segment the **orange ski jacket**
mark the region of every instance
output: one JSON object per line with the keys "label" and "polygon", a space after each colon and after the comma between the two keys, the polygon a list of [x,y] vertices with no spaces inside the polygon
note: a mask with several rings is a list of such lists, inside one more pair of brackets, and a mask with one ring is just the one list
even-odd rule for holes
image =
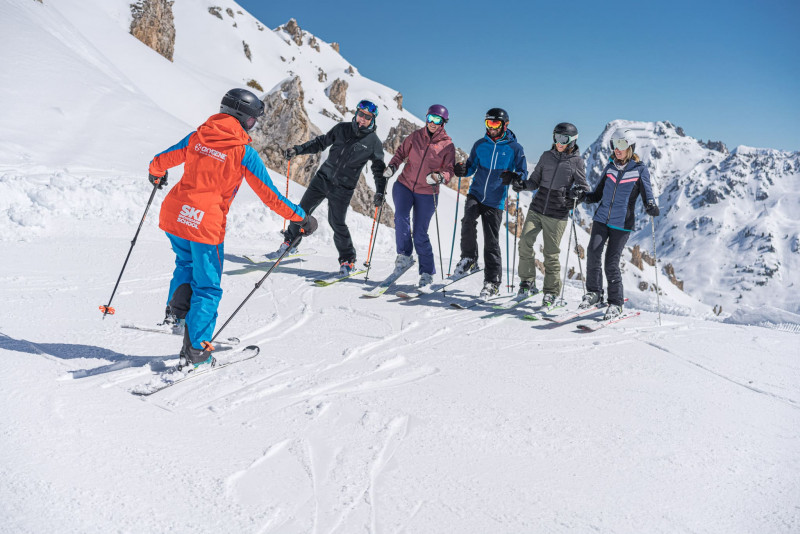
{"label": "orange ski jacket", "polygon": [[301,222],[306,215],[303,209],[283,196],[273,184],[259,155],[249,144],[252,140],[235,117],[225,114],[216,114],[178,143],[155,156],[149,166],[149,173],[157,177],[163,177],[167,169],[185,163],[183,177],[168,193],[161,206],[159,227],[166,232],[191,241],[212,245],[224,242],[227,214],[230,206],[244,178],[263,202],[278,214],[291,221]]}

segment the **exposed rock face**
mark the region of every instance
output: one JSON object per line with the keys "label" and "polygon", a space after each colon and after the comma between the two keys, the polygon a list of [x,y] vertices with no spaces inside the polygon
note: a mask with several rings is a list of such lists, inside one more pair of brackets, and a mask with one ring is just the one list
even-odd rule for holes
{"label": "exposed rock face", "polygon": [[345,81],[338,78],[326,89],[326,93],[329,98],[334,104],[337,110],[343,115],[348,111],[346,107],[346,95],[348,87],[348,83]]}
{"label": "exposed rock face", "polygon": [[289,34],[294,42],[299,46],[303,44],[303,32],[299,26],[294,18],[291,18],[285,25],[277,28]]}
{"label": "exposed rock face", "polygon": [[339,43],[333,42],[334,43],[330,43],[331,48],[335,50],[338,53],[340,53],[340,47]]}
{"label": "exposed rock face", "polygon": [[252,57],[250,48],[248,44],[244,41],[242,41],[244,53],[248,60],[252,61]]}
{"label": "exposed rock face", "polygon": [[232,18],[234,18],[234,13],[232,9],[230,8],[226,8],[226,13]]}
{"label": "exposed rock face", "polygon": [[223,18],[221,14],[221,8],[217,6],[213,6],[208,8],[209,13],[215,16],[221,20],[223,20]]}
{"label": "exposed rock face", "polygon": [[173,61],[175,38],[175,29],[172,9],[173,1],[169,0],[141,0],[131,5],[132,19],[130,30],[132,35],[167,59]]}
{"label": "exposed rock face", "polygon": [[[265,108],[265,115],[250,134],[253,139],[252,145],[263,157],[267,167],[285,172],[287,163],[283,154],[285,148],[304,143],[324,133],[310,121],[303,104],[305,98],[299,76],[286,79],[264,98]],[[321,162],[320,154],[309,154],[292,158],[289,178],[302,185],[308,185]],[[375,192],[367,185],[363,172],[351,201],[351,206],[355,211],[370,217],[374,216],[373,196]],[[394,212],[388,204],[384,206],[381,222],[393,227]],[[290,199],[296,202],[300,199]]]}
{"label": "exposed rock face", "polygon": [[327,74],[321,67],[319,68],[318,69],[318,80],[321,84],[327,80]]}
{"label": "exposed rock face", "polygon": [[[373,203],[374,191],[367,185],[366,178],[363,171],[358,183],[350,204],[354,211],[372,218],[375,216],[375,208]],[[390,227],[394,228],[394,213],[390,202],[385,202],[383,208],[380,220],[381,224]],[[366,169],[370,169],[370,163],[368,163]],[[370,173],[369,181],[373,180]]]}
{"label": "exposed rock face", "polygon": [[664,269],[669,278],[670,282],[681,290],[684,290],[684,284],[682,280],[677,279],[674,268],[671,264],[667,264]]}
{"label": "exposed rock face", "polygon": [[643,270],[642,252],[638,244],[633,247],[632,254],[631,263],[637,267],[641,270]]}
{"label": "exposed rock face", "polygon": [[401,118],[397,126],[391,127],[386,139],[383,143],[383,147],[385,151],[394,154],[406,137],[418,129],[418,126],[403,118]]}
{"label": "exposed rock face", "polygon": [[318,42],[316,38],[312,36],[309,41],[309,46],[314,49],[318,52],[320,52],[320,47]]}
{"label": "exposed rock face", "polygon": [[398,92],[394,99],[397,104],[397,106],[399,110],[403,110],[403,98],[402,94]]}
{"label": "exposed rock face", "polygon": [[[268,167],[285,173],[287,163],[283,154],[286,148],[303,143],[323,133],[310,121],[303,104],[304,94],[299,76],[286,79],[264,98],[265,115],[254,130],[250,132],[253,141],[252,145],[263,157]],[[320,154],[297,156],[291,161],[290,179],[307,186],[320,163]]]}

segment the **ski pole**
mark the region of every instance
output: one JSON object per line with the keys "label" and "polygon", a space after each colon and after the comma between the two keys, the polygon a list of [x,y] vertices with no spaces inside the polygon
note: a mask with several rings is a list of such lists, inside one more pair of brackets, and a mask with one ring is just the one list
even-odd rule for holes
{"label": "ski pole", "polygon": [[443,261],[442,256],[440,234],[439,230],[438,211],[438,205],[439,183],[436,187],[436,192],[434,195],[434,205],[435,207],[434,212],[436,224],[437,238],[437,242],[439,251],[440,267],[441,275],[443,281],[445,278],[443,267]]}
{"label": "ski pole", "polygon": [[517,265],[516,263],[517,241],[518,234],[519,230],[519,204],[520,194],[518,191],[517,194],[515,212],[515,223],[514,240],[512,264],[511,293],[515,292],[514,291],[515,273]]}
{"label": "ski pole", "polygon": [[[506,198],[506,244],[507,282],[506,286],[507,288],[507,292],[509,291],[511,279],[510,278],[510,261],[509,238],[510,229],[509,226],[509,220],[510,204],[507,196]],[[508,190],[508,186],[506,186],[506,195]]]}
{"label": "ski pole", "polygon": [[661,326],[661,319],[660,300],[658,278],[658,273],[659,269],[657,261],[656,249],[655,226],[654,221],[654,217],[651,216],[651,223],[653,243],[653,253],[655,265],[655,269],[656,291],[657,298],[658,318],[659,326]]}
{"label": "ski pole", "polygon": [[[568,271],[569,257],[571,249],[572,238],[573,234],[571,230],[569,233],[568,247],[565,264],[563,281],[562,284],[562,289],[560,299],[563,303],[564,299],[564,295],[566,284],[566,280]],[[573,210],[574,211],[576,203],[574,199]],[[576,237],[576,245],[577,243],[577,235]]]}
{"label": "ski pole", "polygon": [[369,267],[370,263],[370,259],[372,247],[373,238],[375,229],[376,221],[378,217],[378,213],[379,207],[375,205],[375,212],[373,216],[373,222],[370,235],[370,239],[368,247],[367,259],[365,260],[364,265],[365,267]]}
{"label": "ski pole", "polygon": [[458,182],[456,203],[455,210],[455,215],[453,235],[452,242],[451,246],[450,259],[447,276],[450,276],[451,272],[452,263],[456,233],[456,231],[458,220],[458,208],[460,195],[461,181],[461,177],[459,177]]}
{"label": "ski pole", "polygon": [[286,255],[298,244],[304,233],[301,228],[301,234],[296,237],[288,248],[284,251],[267,272],[255,285],[253,289],[236,309],[228,319],[213,336],[210,342],[204,342],[204,348],[207,348],[207,344],[212,346],[211,350],[213,350],[213,344],[214,341],[249,299],[275,269]]}
{"label": "ski pole", "polygon": [[576,252],[577,262],[579,266],[579,270],[581,278],[582,286],[584,295],[586,293],[584,275],[583,273],[581,260],[579,256],[577,248],[578,246],[578,238],[576,228],[575,217],[576,201],[571,215],[572,217],[572,231],[575,238],[576,248]]}
{"label": "ski pole", "polygon": [[373,222],[373,226],[375,229],[374,242],[371,237],[368,255],[367,262],[364,263],[367,268],[364,281],[366,282],[368,279],[369,271],[371,267],[371,262],[374,251],[374,246],[377,242],[377,232],[380,226],[380,220],[382,216],[383,207],[385,203],[385,195],[384,195],[379,210],[376,206],[376,214],[375,218]]}
{"label": "ski pole", "polygon": [[145,209],[137,230],[131,242],[131,246],[129,250],[107,305],[98,307],[103,313],[103,320],[107,314],[115,314],[115,309],[111,305],[114,296],[135,244],[150,206],[153,200],[157,190],[160,184],[160,180],[154,180],[154,186]]}
{"label": "ski pole", "polygon": [[[286,173],[286,193],[285,195],[288,200],[289,190],[289,183],[290,177],[289,179],[290,169],[290,160],[287,160]],[[284,219],[283,226],[283,230],[285,233],[286,227],[287,219]]]}

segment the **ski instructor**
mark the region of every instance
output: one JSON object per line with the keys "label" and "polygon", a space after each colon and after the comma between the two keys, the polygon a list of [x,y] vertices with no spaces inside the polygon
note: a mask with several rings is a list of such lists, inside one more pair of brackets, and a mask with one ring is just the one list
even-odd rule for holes
{"label": "ski instructor", "polygon": [[284,197],[273,184],[259,155],[249,144],[251,139],[248,133],[264,113],[264,105],[253,93],[244,89],[232,89],[223,96],[219,113],[211,116],[204,123],[178,143],[155,156],[149,166],[149,181],[160,189],[167,185],[167,169],[184,163],[184,173],[179,182],[169,191],[161,206],[159,226],[166,234],[176,255],[175,266],[169,288],[166,323],[179,324],[185,322],[183,345],[180,355],[180,366],[214,365],[210,341],[213,336],[222,292],[221,285],[226,217],[231,204],[244,178],[263,202],[281,216],[295,222],[309,236],[317,227],[316,221],[301,208]]}
{"label": "ski instructor", "polygon": [[[340,274],[348,276],[355,269],[356,251],[346,221],[346,214],[363,168],[367,161],[372,160],[371,170],[375,181],[377,194],[384,195],[387,180],[382,176],[385,168],[382,144],[375,131],[378,108],[372,101],[362,100],[357,105],[356,113],[351,122],[343,122],[336,125],[325,134],[317,137],[301,145],[296,145],[285,150],[286,160],[298,155],[318,153],[330,147],[329,155],[311,180],[306,191],[300,201],[300,207],[307,213],[313,213],[323,200],[328,199],[328,221],[334,232],[334,243],[339,254]],[[278,256],[300,235],[301,226],[294,222],[289,224],[284,236],[284,242],[277,251],[266,255],[271,259]]]}

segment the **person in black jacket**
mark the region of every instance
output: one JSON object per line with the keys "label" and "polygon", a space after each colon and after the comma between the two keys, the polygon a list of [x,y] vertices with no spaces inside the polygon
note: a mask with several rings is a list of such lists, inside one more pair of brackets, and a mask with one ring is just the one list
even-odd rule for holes
{"label": "person in black jacket", "polygon": [[[328,221],[334,232],[334,243],[339,253],[340,273],[347,275],[355,268],[356,252],[349,230],[345,222],[347,210],[362,170],[367,161],[372,160],[371,170],[376,184],[376,196],[385,194],[386,179],[382,176],[385,168],[383,148],[380,140],[375,132],[378,110],[375,104],[367,100],[358,102],[356,113],[352,121],[338,124],[325,134],[303,144],[294,146],[285,150],[285,156],[288,160],[297,155],[318,153],[331,146],[327,160],[317,170],[299,204],[307,214],[311,214],[323,200],[328,199]],[[292,221],[284,235],[284,242],[277,251],[267,255],[271,260],[279,257],[301,233],[299,225]]]}
{"label": "person in black jacket", "polygon": [[535,262],[534,244],[539,233],[543,233],[543,247],[545,274],[543,285],[543,306],[552,306],[561,290],[560,265],[560,243],[567,224],[569,212],[573,207],[575,199],[579,200],[589,188],[585,178],[585,165],[576,143],[578,136],[578,129],[572,123],[560,123],[554,128],[552,148],[543,153],[528,180],[514,179],[511,184],[514,191],[537,190],[526,216],[519,245],[519,275],[521,280],[518,295],[522,296],[537,292],[535,285]]}

